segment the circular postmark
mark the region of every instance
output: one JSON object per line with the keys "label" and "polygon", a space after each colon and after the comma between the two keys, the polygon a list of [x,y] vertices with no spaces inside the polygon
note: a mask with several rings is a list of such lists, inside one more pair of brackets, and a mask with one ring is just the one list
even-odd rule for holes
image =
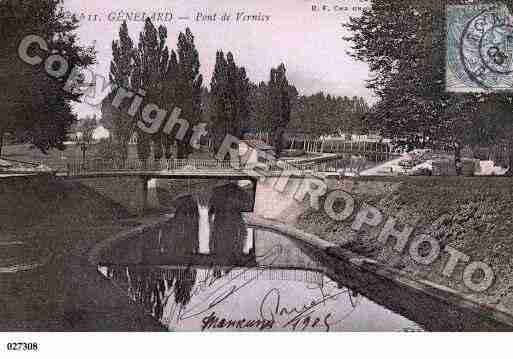
{"label": "circular postmark", "polygon": [[511,77],[513,73],[513,26],[511,22],[510,17],[498,12],[496,8],[490,8],[482,11],[468,21],[463,30],[461,36],[459,43],[459,59],[467,78],[476,86],[486,90],[511,88],[513,84]]}
{"label": "circular postmark", "polygon": [[492,72],[505,75],[513,73],[513,26],[505,24],[495,26],[486,31],[481,38],[480,45],[480,55],[481,59],[487,68]]}

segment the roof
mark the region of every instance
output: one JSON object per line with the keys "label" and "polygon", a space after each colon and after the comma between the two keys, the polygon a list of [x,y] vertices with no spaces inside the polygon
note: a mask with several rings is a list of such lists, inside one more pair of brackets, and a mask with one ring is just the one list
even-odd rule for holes
{"label": "roof", "polygon": [[253,148],[260,150],[265,150],[263,151],[270,150],[274,150],[274,147],[269,145],[265,142],[261,140],[255,139],[245,139],[247,140],[242,140],[239,142],[244,143]]}

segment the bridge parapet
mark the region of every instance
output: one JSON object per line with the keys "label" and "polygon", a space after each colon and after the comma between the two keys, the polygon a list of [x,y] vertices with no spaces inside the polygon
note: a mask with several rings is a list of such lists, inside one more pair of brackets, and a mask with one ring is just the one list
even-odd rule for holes
{"label": "bridge parapet", "polygon": [[285,173],[286,175],[305,176],[315,173],[330,173],[351,172],[358,173],[366,168],[372,163],[362,156],[357,157],[346,154],[328,154],[320,157],[300,159],[276,160],[267,160],[257,167],[259,171],[254,171],[255,163],[246,164],[238,158],[234,160],[200,159],[177,159],[147,160],[131,159],[122,161],[99,159],[93,159],[68,163],[66,175],[70,177],[86,177],[107,175],[112,176],[171,177],[175,176],[206,177],[238,177],[239,179],[266,176],[276,177]]}
{"label": "bridge parapet", "polygon": [[210,171],[238,171],[231,161],[222,161],[214,159],[177,159],[149,160],[131,159],[122,161],[99,159],[92,159],[87,161],[79,161],[68,163],[66,167],[68,176],[76,176],[90,173],[109,172],[121,171],[142,172],[140,173],[151,171],[160,172],[158,171],[176,172],[199,171],[203,170]]}

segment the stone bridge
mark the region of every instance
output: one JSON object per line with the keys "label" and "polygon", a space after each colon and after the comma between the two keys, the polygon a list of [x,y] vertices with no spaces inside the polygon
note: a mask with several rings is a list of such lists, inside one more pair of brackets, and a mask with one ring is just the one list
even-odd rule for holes
{"label": "stone bridge", "polygon": [[316,156],[301,159],[265,160],[255,168],[249,163],[240,158],[233,160],[222,161],[214,159],[178,159],[146,160],[132,159],[121,161],[98,159],[92,159],[85,161],[76,161],[67,163],[56,172],[56,176],[66,180],[73,180],[91,188],[113,201],[122,205],[134,214],[139,214],[153,208],[161,208],[158,193],[168,194],[167,199],[171,200],[181,194],[195,192],[200,193],[204,190],[229,183],[245,184],[246,188],[252,184],[253,199],[243,211],[251,212],[253,210],[256,188],[259,178],[287,176],[293,178],[302,178],[314,175],[326,177],[330,175],[336,175],[340,169],[349,170],[358,173],[362,164],[345,154],[321,154]]}
{"label": "stone bridge", "polygon": [[236,183],[244,181],[253,186],[253,199],[245,210],[253,211],[255,189],[258,177],[245,173],[242,169],[237,169],[232,162],[228,161],[190,159],[186,160],[175,159],[155,161],[151,160],[145,161],[134,159],[123,161],[112,161],[100,159],[93,159],[85,162],[78,161],[65,164],[67,170],[56,174],[63,179],[79,181],[83,184],[92,188],[103,195],[122,205],[135,215],[159,206],[158,189],[167,191],[171,197],[175,197],[182,193],[196,192],[229,183]]}

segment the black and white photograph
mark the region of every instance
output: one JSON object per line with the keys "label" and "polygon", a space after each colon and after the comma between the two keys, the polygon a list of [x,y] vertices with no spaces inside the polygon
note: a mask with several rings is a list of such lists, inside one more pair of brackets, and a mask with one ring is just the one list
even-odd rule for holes
{"label": "black and white photograph", "polygon": [[[359,333],[373,333],[361,343],[366,346],[385,332],[402,342],[436,337],[437,333],[464,336],[464,332],[513,332],[513,3],[509,1],[417,0],[221,0],[103,0],[0,0],[0,333],[0,353],[30,352],[50,355],[55,345],[45,344],[45,338],[83,343],[67,353],[104,349],[99,342],[86,348],[85,339],[95,342],[113,333],[129,347],[142,337],[155,343],[146,354],[160,355],[166,345],[178,349],[180,332],[192,334],[180,355],[188,355],[205,340],[226,332],[226,340],[238,341],[244,333],[256,356],[265,339],[287,334],[291,344],[331,336],[334,354]],[[366,354],[362,348],[345,356]],[[228,350],[220,344],[211,352]]]}

